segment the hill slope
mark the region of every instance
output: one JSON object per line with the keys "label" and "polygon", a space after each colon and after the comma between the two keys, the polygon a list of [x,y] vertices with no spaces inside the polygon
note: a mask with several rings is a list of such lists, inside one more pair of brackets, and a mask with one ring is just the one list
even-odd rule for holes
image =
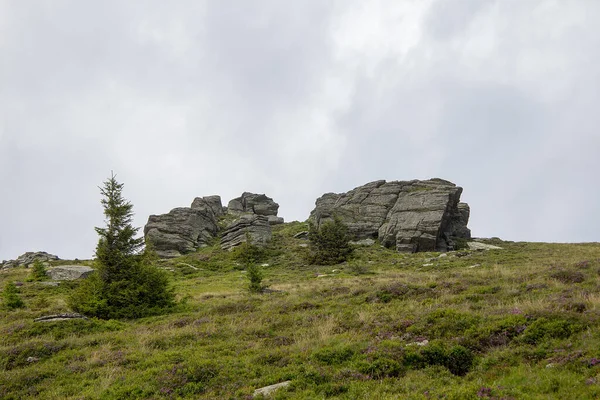
{"label": "hill slope", "polygon": [[[174,314],[133,321],[80,320],[39,323],[32,319],[51,313],[67,311],[65,299],[76,283],[64,283],[56,288],[26,281],[19,290],[27,308],[0,312],[0,398],[14,399],[251,398],[255,388],[290,380],[291,385],[274,393],[278,399],[337,398],[341,399],[452,398],[459,399],[596,398],[600,397],[600,244],[562,244],[491,242],[504,250],[401,254],[376,245],[358,248],[351,262],[332,267],[304,265],[302,241],[292,236],[305,228],[301,223],[288,223],[275,228],[273,241],[264,262],[265,281],[272,290],[262,294],[249,294],[246,274],[230,255],[216,245],[187,256],[163,262],[163,266],[172,272],[174,286],[185,303]],[[17,268],[0,272],[0,283],[26,280],[28,270]]]}

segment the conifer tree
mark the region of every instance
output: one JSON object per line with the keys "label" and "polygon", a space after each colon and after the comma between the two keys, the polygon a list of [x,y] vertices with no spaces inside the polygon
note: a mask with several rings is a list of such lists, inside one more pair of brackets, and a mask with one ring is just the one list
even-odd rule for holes
{"label": "conifer tree", "polygon": [[104,211],[106,228],[94,228],[100,237],[96,249],[96,272],[82,283],[70,298],[69,303],[74,310],[84,314],[101,318],[135,318],[162,313],[174,304],[174,293],[169,287],[168,279],[165,273],[153,265],[154,260],[149,251],[140,252],[144,244],[143,239],[135,237],[139,229],[132,226],[133,215],[133,205],[122,196],[123,184],[116,181],[115,175],[111,173],[111,178],[106,181],[100,190],[103,197],[101,201]]}

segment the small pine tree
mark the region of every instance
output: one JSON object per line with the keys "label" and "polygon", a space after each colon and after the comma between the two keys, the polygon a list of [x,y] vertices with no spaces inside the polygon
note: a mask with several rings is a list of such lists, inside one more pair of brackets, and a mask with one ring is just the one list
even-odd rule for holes
{"label": "small pine tree", "polygon": [[35,260],[32,267],[30,274],[30,280],[35,281],[41,281],[47,279],[47,272],[45,267],[43,263],[39,260]]}
{"label": "small pine tree", "polygon": [[338,264],[347,260],[352,253],[353,249],[349,243],[350,238],[347,226],[337,216],[331,221],[326,221],[319,227],[315,226],[311,221],[309,224],[309,233],[308,237],[310,244],[309,262],[316,264],[327,265],[331,265]]}
{"label": "small pine tree", "polygon": [[12,282],[8,282],[5,286],[2,294],[4,307],[10,310],[24,307],[24,304],[18,294],[19,292],[17,286]]}
{"label": "small pine tree", "polygon": [[241,243],[238,247],[234,249],[234,258],[242,264],[246,270],[249,283],[249,290],[254,293],[261,293],[265,288],[262,284],[263,274],[261,268],[258,264],[265,256],[264,249],[252,244],[252,239],[250,234],[246,232],[245,241]]}
{"label": "small pine tree", "polygon": [[134,238],[140,228],[135,228],[131,225],[133,217],[132,204],[124,199],[122,195],[123,184],[117,182],[114,173],[100,190],[103,196],[102,203],[106,220],[106,228],[95,228],[100,237],[96,250],[96,272],[82,283],[70,298],[69,303],[74,310],[83,314],[103,318],[135,318],[162,313],[168,308],[174,305],[174,293],[169,287],[168,278],[165,273],[154,266],[155,257],[151,250],[140,253],[143,243],[143,238]]}

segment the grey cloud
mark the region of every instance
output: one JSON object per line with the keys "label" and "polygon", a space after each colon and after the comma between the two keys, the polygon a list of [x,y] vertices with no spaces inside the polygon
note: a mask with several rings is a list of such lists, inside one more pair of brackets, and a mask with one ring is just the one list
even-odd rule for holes
{"label": "grey cloud", "polygon": [[592,182],[598,169],[600,77],[598,70],[600,34],[595,24],[600,6],[584,0],[561,4],[543,1],[519,2],[439,1],[407,3],[384,1],[371,3],[353,2],[167,2],[141,1],[3,3],[0,21],[0,187],[0,258],[12,258],[27,250],[46,250],[64,257],[91,257],[97,239],[92,227],[103,223],[97,186],[114,170],[125,184],[125,196],[134,203],[137,226],[144,225],[148,215],[190,203],[196,195],[222,194],[224,202],[246,190],[267,193],[281,204],[280,214],[289,219],[306,219],[316,197],[327,191],[345,191],[371,180],[443,177],[464,186],[464,199],[472,204],[472,227],[475,234],[527,240],[598,240],[592,223],[600,217],[597,206],[600,190]]}

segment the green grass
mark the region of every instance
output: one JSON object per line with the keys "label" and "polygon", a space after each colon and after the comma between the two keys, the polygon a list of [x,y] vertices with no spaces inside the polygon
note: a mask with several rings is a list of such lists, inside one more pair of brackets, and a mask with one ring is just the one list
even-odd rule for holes
{"label": "green grass", "polygon": [[186,299],[173,314],[130,321],[81,320],[37,323],[32,319],[47,314],[69,311],[65,300],[78,283],[62,283],[58,288],[27,281],[28,269],[18,268],[0,272],[0,290],[9,281],[23,282],[18,292],[26,308],[0,311],[0,399],[131,399],[142,398],[249,399],[256,388],[288,380],[291,385],[273,394],[276,399],[486,399],[600,398],[600,245],[494,242],[505,250],[456,252],[440,258],[438,253],[400,254],[377,245],[357,248],[351,261],[335,266],[307,265],[303,257],[307,249],[292,235],[306,229],[306,224],[292,223],[275,227],[274,239],[266,254],[263,283],[272,290],[258,295],[248,292],[248,276],[232,254],[214,246],[180,258],[159,263],[170,272],[179,299]]}

